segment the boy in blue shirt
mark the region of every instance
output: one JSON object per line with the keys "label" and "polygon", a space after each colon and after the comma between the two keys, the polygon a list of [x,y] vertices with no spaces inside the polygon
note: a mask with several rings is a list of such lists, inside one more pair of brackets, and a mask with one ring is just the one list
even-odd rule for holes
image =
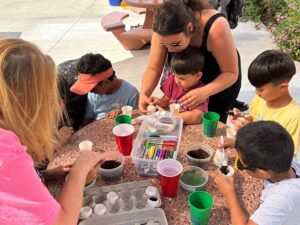
{"label": "boy in blue shirt", "polygon": [[245,170],[247,174],[255,178],[264,180],[264,188],[261,194],[260,205],[252,215],[248,217],[241,207],[235,189],[234,181],[233,177],[228,178],[219,172],[215,175],[215,182],[218,189],[225,198],[229,209],[232,225],[300,225],[300,209],[299,205],[300,201],[300,165],[293,161],[294,146],[293,141],[287,130],[278,123],[271,121],[258,121],[249,124],[243,127],[238,131],[235,144],[237,151],[236,169],[241,171]]}
{"label": "boy in blue shirt", "polygon": [[80,95],[88,94],[85,118],[82,123],[82,127],[96,120],[103,119],[104,117],[113,118],[121,113],[121,107],[127,105],[137,108],[139,94],[137,89],[127,81],[117,78],[113,69],[110,61],[99,54],[94,54],[90,53],[81,57],[77,65],[77,68],[79,73],[77,82],[71,87],[71,91]]}

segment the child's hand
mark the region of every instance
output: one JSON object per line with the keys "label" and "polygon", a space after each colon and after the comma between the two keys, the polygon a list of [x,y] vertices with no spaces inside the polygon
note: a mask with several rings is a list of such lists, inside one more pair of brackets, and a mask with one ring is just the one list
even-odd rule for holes
{"label": "child's hand", "polygon": [[64,126],[60,128],[59,131],[60,136],[59,138],[59,142],[61,146],[65,145],[69,140],[74,132],[73,128],[71,127]]}
{"label": "child's hand", "polygon": [[234,148],[235,146],[235,139],[231,138],[224,137],[224,142],[223,144],[220,142],[217,143],[217,148]]}
{"label": "child's hand", "polygon": [[105,160],[105,155],[98,152],[90,151],[81,151],[79,156],[72,167],[71,172],[75,170],[81,171],[79,172],[85,171],[87,176],[89,171],[95,171],[95,173],[94,173],[95,175],[97,170],[98,172],[100,164]]}
{"label": "child's hand", "polygon": [[234,180],[233,176],[229,177],[225,177],[219,170],[217,172],[216,170],[214,177],[214,181],[218,190],[220,191],[225,198],[227,198],[230,194],[235,193]]}
{"label": "child's hand", "polygon": [[121,113],[121,109],[115,109],[111,111],[107,114],[107,117],[111,119],[112,119],[119,115]]}
{"label": "child's hand", "polygon": [[240,111],[236,108],[234,108],[233,111],[233,115],[230,115],[230,121],[234,126],[235,129],[238,130],[242,127],[251,122],[253,122],[253,120],[252,116],[248,115],[245,115]]}
{"label": "child's hand", "polygon": [[48,180],[59,179],[66,175],[70,170],[73,164],[74,163],[67,163],[69,164],[65,164],[53,169],[48,169],[42,172],[43,175],[46,181]]}

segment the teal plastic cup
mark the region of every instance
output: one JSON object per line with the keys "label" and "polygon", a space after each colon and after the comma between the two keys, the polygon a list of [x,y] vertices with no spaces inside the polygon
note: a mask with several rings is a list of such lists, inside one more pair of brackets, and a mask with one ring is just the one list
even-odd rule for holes
{"label": "teal plastic cup", "polygon": [[191,193],[188,198],[188,203],[189,203],[191,219],[192,225],[207,225],[209,220],[210,215],[212,206],[213,206],[213,199],[211,195],[207,192],[203,191],[197,191]]}
{"label": "teal plastic cup", "polygon": [[217,127],[219,119],[220,119],[220,115],[218,113],[214,112],[207,112],[202,115],[203,131],[204,135],[207,137],[214,137],[216,134]]}
{"label": "teal plastic cup", "polygon": [[115,120],[115,125],[124,124],[131,124],[131,117],[128,115],[120,115],[116,117]]}

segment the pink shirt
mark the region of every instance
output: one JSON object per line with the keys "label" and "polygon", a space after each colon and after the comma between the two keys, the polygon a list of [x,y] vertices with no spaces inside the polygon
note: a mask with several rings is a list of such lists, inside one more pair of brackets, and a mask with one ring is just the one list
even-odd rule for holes
{"label": "pink shirt", "polygon": [[[161,89],[165,95],[167,97],[168,97],[171,103],[173,102],[177,102],[179,100],[187,93],[191,90],[197,88],[202,87],[205,85],[200,79],[196,86],[189,90],[185,90],[179,86],[178,85],[175,81],[175,78],[173,74],[172,73],[164,82],[161,87]],[[194,109],[198,109],[203,112],[207,112],[208,110],[208,99],[205,100],[205,101],[194,108]]]}
{"label": "pink shirt", "polygon": [[0,225],[47,225],[53,224],[56,219],[57,219],[60,212],[60,205],[51,195],[38,176],[34,168],[34,164],[32,159],[26,152],[26,147],[21,144],[19,139],[13,132],[6,130],[0,128],[0,210]]}

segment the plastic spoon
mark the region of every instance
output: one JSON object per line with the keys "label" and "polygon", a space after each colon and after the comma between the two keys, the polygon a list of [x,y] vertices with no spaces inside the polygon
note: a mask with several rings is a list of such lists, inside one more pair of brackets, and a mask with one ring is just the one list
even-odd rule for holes
{"label": "plastic spoon", "polygon": [[[228,164],[225,158],[225,154],[224,147],[222,147],[222,155],[221,166],[220,171],[224,174],[226,175],[227,174],[227,170]],[[222,134],[220,137],[220,141],[223,146],[224,144],[224,138]]]}

